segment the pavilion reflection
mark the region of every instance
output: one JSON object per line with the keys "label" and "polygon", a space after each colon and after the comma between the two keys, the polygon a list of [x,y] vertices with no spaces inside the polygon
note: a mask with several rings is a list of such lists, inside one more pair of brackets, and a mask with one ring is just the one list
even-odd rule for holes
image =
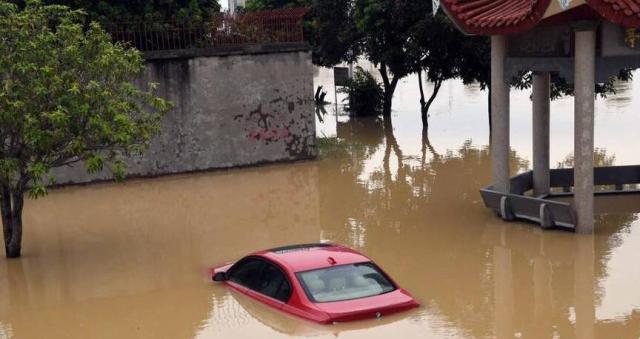
{"label": "pavilion reflection", "polygon": [[11,327],[8,325],[3,324],[5,323],[0,322],[0,338],[9,338],[13,337],[13,335]]}
{"label": "pavilion reflection", "polygon": [[[477,189],[490,180],[491,165],[489,151],[486,147],[476,147],[470,140],[455,150],[437,150],[437,145],[432,145],[426,133],[421,136],[420,154],[406,154],[394,135],[392,126],[371,125],[385,134],[378,147],[368,142],[366,150],[342,160],[341,171],[325,176],[325,171],[320,170],[321,210],[332,210],[337,213],[320,214],[324,238],[355,247],[370,255],[426,307],[435,309],[449,320],[449,326],[460,328],[466,335],[482,337],[601,337],[608,331],[628,335],[630,329],[640,334],[637,309],[628,309],[628,316],[614,319],[597,319],[596,312],[605,291],[600,289],[601,281],[606,281],[610,256],[622,243],[621,235],[629,232],[640,211],[638,201],[631,197],[618,197],[619,201],[610,201],[603,197],[596,199],[596,208],[606,209],[608,213],[597,216],[598,231],[595,236],[584,237],[562,232],[544,232],[529,225],[502,222],[483,209]],[[512,150],[511,157],[512,172],[528,169],[528,163]],[[382,165],[372,169],[363,164],[371,158],[381,159]],[[350,144],[359,143],[356,135],[346,142]],[[324,186],[333,186],[334,192],[325,191]],[[411,316],[419,319],[426,315],[418,313]],[[603,159],[613,159],[603,151]]]}

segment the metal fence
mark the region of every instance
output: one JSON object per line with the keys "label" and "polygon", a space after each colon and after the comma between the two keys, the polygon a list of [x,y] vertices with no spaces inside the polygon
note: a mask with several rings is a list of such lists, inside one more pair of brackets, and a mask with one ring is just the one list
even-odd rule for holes
{"label": "metal fence", "polygon": [[155,51],[172,50],[253,44],[276,43],[297,43],[304,42],[303,25],[303,18],[307,11],[306,8],[289,9],[254,12],[236,15],[221,14],[206,22],[181,22],[177,21],[153,22],[132,22],[107,24],[106,28],[114,40],[124,42],[142,51]]}

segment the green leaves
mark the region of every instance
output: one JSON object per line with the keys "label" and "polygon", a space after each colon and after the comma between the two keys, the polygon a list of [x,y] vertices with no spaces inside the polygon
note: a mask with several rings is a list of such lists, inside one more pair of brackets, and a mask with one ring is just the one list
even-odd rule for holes
{"label": "green leaves", "polygon": [[18,183],[25,180],[29,182],[31,196],[38,197],[46,193],[46,187],[54,180],[49,176],[52,168],[84,161],[86,170],[92,174],[106,168],[111,170],[116,178],[121,179],[127,174],[123,159],[131,153],[140,153],[149,143],[151,138],[159,132],[161,116],[171,108],[170,104],[155,95],[155,85],[150,85],[148,90],[143,90],[129,82],[144,71],[145,65],[140,52],[112,42],[110,36],[96,23],[91,23],[86,30],[83,12],[71,10],[63,6],[44,6],[36,2],[29,2],[23,11],[11,10],[12,4],[0,1],[0,11],[7,14],[0,16],[0,90],[0,132],[5,142],[0,145],[0,179],[3,184],[18,187]]}
{"label": "green leaves", "polygon": [[[41,1],[26,1],[31,6],[41,6],[44,4],[60,4],[76,8],[80,8],[86,11],[88,18],[102,23],[123,22],[127,22],[145,20],[151,21],[170,20],[176,20],[180,22],[201,22],[207,20],[214,14],[220,12],[220,6],[219,1],[211,0],[155,0],[141,1],[119,0],[45,0]],[[9,2],[24,5],[25,1],[21,0],[12,0]],[[2,7],[0,7],[0,14],[2,14]]]}
{"label": "green leaves", "polygon": [[34,198],[45,196],[47,193],[47,183],[43,178],[47,177],[50,170],[50,167],[46,164],[41,162],[37,162],[28,166],[26,173],[29,179],[31,178],[30,182],[29,197]]}
{"label": "green leaves", "polygon": [[14,158],[8,158],[2,157],[4,158],[0,158],[0,177],[3,182],[7,181],[14,177],[19,170],[20,165],[18,159]]}
{"label": "green leaves", "polygon": [[96,173],[102,170],[104,166],[104,162],[102,157],[98,155],[93,154],[89,156],[85,159],[85,163],[86,169],[88,173]]}
{"label": "green leaves", "polygon": [[302,7],[310,5],[311,0],[247,0],[245,5],[245,9],[249,11],[269,10],[272,9],[287,8]]}
{"label": "green leaves", "polygon": [[377,116],[382,112],[383,100],[383,90],[381,84],[379,84],[371,74],[360,67],[357,67],[352,79],[350,79],[346,87],[338,90],[340,92],[348,94],[349,102],[349,111],[356,116]]}

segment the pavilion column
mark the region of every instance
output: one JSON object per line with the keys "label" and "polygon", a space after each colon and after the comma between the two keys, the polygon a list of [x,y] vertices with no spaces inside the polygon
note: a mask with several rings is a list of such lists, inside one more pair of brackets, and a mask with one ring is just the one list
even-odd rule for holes
{"label": "pavilion column", "polygon": [[594,141],[594,116],[595,80],[596,32],[594,28],[587,30],[575,30],[575,105],[574,146],[574,205],[577,219],[576,232],[581,233],[592,233],[594,229],[594,212],[593,208],[594,196],[594,167],[593,163]]}
{"label": "pavilion column", "polygon": [[510,180],[509,165],[510,134],[509,127],[509,107],[510,103],[509,98],[510,91],[509,84],[505,82],[505,74],[504,65],[507,49],[507,36],[491,36],[491,116],[492,120],[491,133],[492,175],[494,191],[509,193],[510,188],[509,181]]}
{"label": "pavilion column", "polygon": [[550,193],[550,155],[549,151],[550,139],[550,72],[534,72],[532,80],[532,98],[533,146],[533,178],[534,196],[546,195]]}

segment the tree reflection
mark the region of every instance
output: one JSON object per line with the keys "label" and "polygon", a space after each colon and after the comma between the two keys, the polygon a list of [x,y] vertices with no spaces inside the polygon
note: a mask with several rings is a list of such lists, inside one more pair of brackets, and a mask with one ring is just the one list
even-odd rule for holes
{"label": "tree reflection", "polygon": [[[564,233],[542,231],[533,225],[517,223],[505,223],[484,208],[478,190],[491,181],[491,159],[488,147],[477,147],[469,139],[456,149],[439,150],[432,144],[426,131],[420,137],[420,153],[414,156],[403,151],[390,122],[371,121],[368,127],[376,131],[376,138],[363,143],[358,134],[339,133],[348,147],[347,156],[321,160],[321,226],[325,238],[357,248],[370,255],[431,311],[444,315],[449,326],[461,329],[467,336],[513,336],[518,334],[534,337],[573,336],[581,333],[601,335],[609,323],[599,322],[590,330],[588,320],[600,298],[596,282],[606,278],[609,255],[621,231],[635,220],[635,214],[631,213],[602,217],[599,223],[606,226],[603,235],[595,238],[591,247],[581,238]],[[529,164],[512,150],[510,164],[512,173],[528,170]],[[639,326],[637,316],[619,322],[619,326]],[[341,128],[352,131],[362,122],[346,122]],[[613,162],[615,158],[600,152],[601,163]],[[581,316],[578,323],[571,319],[577,313]]]}

